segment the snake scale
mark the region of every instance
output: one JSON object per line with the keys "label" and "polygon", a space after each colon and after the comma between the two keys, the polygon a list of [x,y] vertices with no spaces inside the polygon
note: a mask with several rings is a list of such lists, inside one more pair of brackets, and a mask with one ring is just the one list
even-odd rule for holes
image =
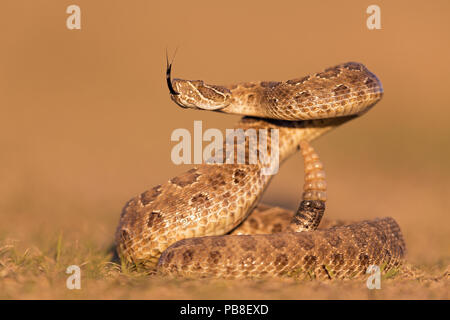
{"label": "snake scale", "polygon": [[167,63],[167,82],[172,100],[181,107],[244,115],[235,128],[245,130],[254,129],[261,139],[260,129],[268,129],[271,137],[271,128],[278,131],[278,147],[269,146],[269,154],[279,153],[280,163],[301,148],[305,169],[304,193],[297,212],[260,205],[258,201],[271,180],[272,175],[262,174],[263,162],[250,162],[249,157],[252,151],[261,152],[259,145],[251,143],[246,137],[237,140],[237,144],[245,147],[245,162],[239,163],[234,152],[227,152],[227,141],[216,154],[232,162],[202,164],[131,199],[124,207],[116,233],[116,242],[119,255],[128,263],[154,269],[163,274],[180,277],[223,278],[252,278],[286,276],[298,278],[348,278],[364,274],[369,265],[379,265],[384,272],[401,265],[405,254],[405,243],[398,224],[390,217],[346,224],[324,220],[318,228],[325,209],[326,193],[325,173],[319,158],[309,142],[338,126],[366,112],[382,98],[383,90],[380,80],[361,63],[347,62],[304,77],[281,82],[249,82],[226,86],[209,85],[200,80],[171,79],[171,64]]}

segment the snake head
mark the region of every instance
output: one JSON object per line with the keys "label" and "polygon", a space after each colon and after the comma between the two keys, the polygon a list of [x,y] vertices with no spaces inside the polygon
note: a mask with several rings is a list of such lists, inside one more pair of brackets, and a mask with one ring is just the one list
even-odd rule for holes
{"label": "snake head", "polygon": [[166,78],[171,98],[175,103],[184,108],[190,108],[208,110],[219,110],[229,105],[231,100],[231,93],[227,88],[219,86],[205,84],[202,80],[195,80],[171,79],[171,70],[172,64],[167,63]]}
{"label": "snake head", "polygon": [[231,92],[226,88],[220,86],[208,85],[200,80],[192,80],[174,79],[171,83],[176,94],[171,92],[171,97],[173,101],[182,107],[207,110],[219,110],[224,108],[230,104],[231,98]]}

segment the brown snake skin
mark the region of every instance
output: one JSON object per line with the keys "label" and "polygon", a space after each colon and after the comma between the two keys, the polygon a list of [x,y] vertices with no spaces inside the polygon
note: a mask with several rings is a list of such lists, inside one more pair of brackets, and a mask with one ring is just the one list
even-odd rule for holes
{"label": "brown snake skin", "polygon": [[[280,163],[301,148],[305,166],[305,180],[303,198],[296,213],[256,204],[273,176],[261,174],[265,163],[249,161],[249,156],[254,151],[261,152],[259,145],[251,143],[247,137],[237,140],[239,145],[245,148],[245,163],[239,164],[235,152],[229,152],[227,143],[214,156],[223,156],[234,163],[200,165],[131,199],[124,207],[116,233],[117,252],[128,263],[156,269],[162,274],[186,277],[235,278],[273,276],[287,276],[299,278],[347,278],[364,274],[369,265],[379,265],[385,272],[401,264],[406,250],[400,228],[391,217],[349,224],[323,221],[316,231],[325,209],[326,183],[322,163],[308,142],[336,127],[364,113],[381,99],[383,91],[380,81],[363,64],[351,62],[336,66],[306,77],[282,82],[251,82],[228,86],[207,85],[203,82],[170,78],[171,65],[168,64],[167,79],[172,101],[183,107],[247,115],[235,127],[243,130],[254,129],[260,139],[262,134],[257,129],[277,129],[279,134],[278,148],[268,145],[268,156],[279,154]],[[269,141],[273,134],[269,131]]]}

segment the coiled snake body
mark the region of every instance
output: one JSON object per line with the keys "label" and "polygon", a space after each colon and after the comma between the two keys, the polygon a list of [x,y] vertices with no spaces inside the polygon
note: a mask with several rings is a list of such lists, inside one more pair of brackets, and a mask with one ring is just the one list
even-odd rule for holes
{"label": "coiled snake body", "polygon": [[[203,164],[131,199],[124,207],[116,233],[117,251],[127,262],[153,268],[164,274],[187,277],[241,278],[246,277],[279,276],[330,278],[345,278],[364,274],[369,265],[378,265],[385,271],[400,265],[405,253],[405,245],[399,226],[392,218],[384,218],[345,225],[329,222],[317,229],[325,209],[326,193],[325,175],[319,158],[308,142],[368,110],[381,99],[383,92],[380,80],[362,64],[351,62],[333,67],[312,75],[283,82],[250,82],[229,86],[208,85],[203,82],[170,78],[171,65],[168,64],[167,79],[172,101],[183,107],[247,115],[235,127],[244,130],[253,129],[261,137],[260,129],[277,129],[279,137],[278,151],[280,163],[301,148],[305,166],[305,180],[303,198],[296,214],[278,208],[256,205],[272,176],[262,174],[263,162],[250,162],[249,157],[252,151],[260,152],[260,146],[245,139],[237,142],[245,146],[245,163],[237,163],[236,154],[225,152],[227,142],[218,154],[235,162],[220,164]],[[276,150],[269,147],[269,155]]]}

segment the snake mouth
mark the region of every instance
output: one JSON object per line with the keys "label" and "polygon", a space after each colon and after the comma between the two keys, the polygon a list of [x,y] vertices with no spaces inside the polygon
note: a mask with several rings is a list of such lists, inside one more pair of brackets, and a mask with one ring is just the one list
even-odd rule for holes
{"label": "snake mouth", "polygon": [[188,109],[189,107],[185,105],[181,102],[180,103],[179,96],[180,98],[180,93],[176,92],[175,90],[173,91],[177,93],[176,94],[172,94],[171,92],[171,96],[170,96],[172,100],[173,101],[179,106],[185,109]]}

